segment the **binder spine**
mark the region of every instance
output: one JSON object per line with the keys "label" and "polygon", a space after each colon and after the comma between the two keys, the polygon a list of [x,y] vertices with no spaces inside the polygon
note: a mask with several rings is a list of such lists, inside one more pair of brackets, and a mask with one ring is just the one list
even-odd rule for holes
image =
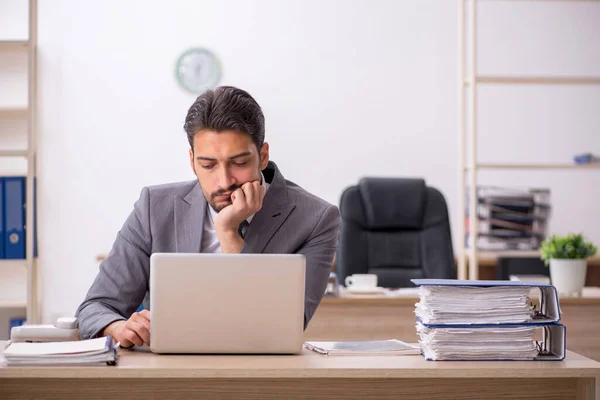
{"label": "binder spine", "polygon": [[4,182],[4,178],[0,178],[0,259],[6,258],[5,253],[5,203]]}
{"label": "binder spine", "polygon": [[8,177],[4,179],[4,217],[5,229],[4,233],[5,259],[25,259],[25,207],[25,179],[22,177]]}

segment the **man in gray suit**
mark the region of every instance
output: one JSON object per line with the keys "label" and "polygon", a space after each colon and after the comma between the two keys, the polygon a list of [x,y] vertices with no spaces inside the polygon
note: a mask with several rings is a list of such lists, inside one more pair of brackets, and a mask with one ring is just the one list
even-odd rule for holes
{"label": "man in gray suit", "polygon": [[116,238],[108,257],[101,263],[99,273],[77,311],[82,337],[86,339],[109,334],[124,347],[150,343],[150,315],[148,311],[135,312],[142,300],[149,309],[148,297],[151,254],[156,252],[203,253],[294,253],[306,256],[306,278],[304,323],[305,329],[324,295],[334,254],[337,247],[341,219],[337,208],[285,179],[274,163],[269,161],[269,145],[264,140],[264,117],[259,105],[247,92],[233,87],[220,87],[200,95],[188,111],[184,127],[190,145],[189,158],[197,180],[143,188],[140,197]]}

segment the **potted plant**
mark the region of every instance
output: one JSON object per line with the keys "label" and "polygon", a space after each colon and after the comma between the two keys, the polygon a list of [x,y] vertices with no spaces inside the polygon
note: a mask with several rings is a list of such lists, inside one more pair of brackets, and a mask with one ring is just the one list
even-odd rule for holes
{"label": "potted plant", "polygon": [[597,249],[595,245],[586,241],[582,234],[576,234],[570,233],[565,236],[553,235],[543,241],[540,248],[541,258],[550,268],[550,275],[551,281],[561,295],[572,296],[580,296],[585,283],[585,279],[587,270],[587,258],[595,255]]}

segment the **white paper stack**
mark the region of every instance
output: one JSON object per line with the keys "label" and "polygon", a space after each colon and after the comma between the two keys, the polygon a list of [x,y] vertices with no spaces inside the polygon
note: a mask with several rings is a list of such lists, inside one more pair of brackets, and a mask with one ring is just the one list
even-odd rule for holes
{"label": "white paper stack", "polygon": [[467,286],[420,286],[419,291],[420,302],[416,304],[415,315],[423,324],[449,324],[522,323],[531,321],[533,314],[533,309],[529,301],[530,287],[516,287],[499,286],[489,287]]}
{"label": "white paper stack", "polygon": [[502,327],[450,328],[428,328],[418,322],[417,331],[421,339],[420,342],[424,357],[433,360],[531,360],[538,355],[538,349],[535,342],[535,334],[537,327],[533,326]]}
{"label": "white paper stack", "polygon": [[4,351],[3,355],[8,366],[29,365],[100,365],[115,364],[117,356],[116,350],[112,345],[112,339],[109,337],[100,337],[102,338],[78,341],[56,342],[30,343],[23,342],[11,343]]}

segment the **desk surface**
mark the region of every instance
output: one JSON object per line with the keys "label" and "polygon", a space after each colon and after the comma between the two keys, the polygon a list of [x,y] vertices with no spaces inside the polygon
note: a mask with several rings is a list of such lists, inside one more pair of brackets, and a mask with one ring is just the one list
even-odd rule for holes
{"label": "desk surface", "polygon": [[433,378],[507,378],[540,377],[587,378],[600,376],[600,363],[569,351],[567,357],[563,362],[437,362],[427,361],[421,356],[329,356],[321,355],[305,350],[299,355],[260,356],[256,355],[203,356],[199,355],[157,355],[147,351],[121,350],[118,366],[81,367],[0,367],[0,379],[13,378],[67,378],[71,379],[100,378],[232,378]]}

